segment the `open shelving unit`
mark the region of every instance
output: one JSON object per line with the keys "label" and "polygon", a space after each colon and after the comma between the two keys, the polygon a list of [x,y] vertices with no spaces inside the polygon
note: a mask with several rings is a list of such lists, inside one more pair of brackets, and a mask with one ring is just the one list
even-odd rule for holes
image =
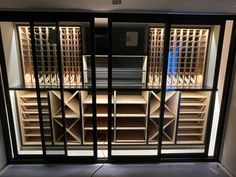
{"label": "open shelving unit", "polygon": [[[141,86],[145,85],[146,81],[146,74],[147,56],[143,55],[113,55],[112,58],[112,82],[113,86],[118,86],[128,84],[134,86]],[[96,85],[99,86],[106,86],[108,83],[108,56],[106,55],[96,55],[95,66],[96,64]],[[91,85],[91,56],[89,55],[83,55],[83,61],[84,83],[86,84]]]}
{"label": "open shelving unit", "polygon": [[148,98],[148,93],[147,91],[143,91],[139,93],[127,93],[119,91],[114,91],[114,107],[115,111],[114,118],[114,143],[145,143],[147,138],[147,118],[148,110],[147,106]]}
{"label": "open shelving unit", "polygon": [[[107,144],[107,128],[108,124],[107,120],[108,112],[108,98],[106,94],[105,93],[101,94],[99,92],[96,96],[97,110],[96,108],[97,114],[97,120],[96,118],[97,124],[97,138],[98,144]],[[82,100],[82,104],[83,124],[83,136],[84,134],[83,140],[84,144],[92,144],[93,140],[93,121],[92,123],[93,118],[92,109],[92,95],[87,91],[82,91],[81,96]]]}
{"label": "open shelving unit", "polygon": [[205,91],[205,92],[201,91],[203,92],[182,92],[181,95],[180,109],[179,118],[179,122],[177,138],[177,143],[180,144],[202,144],[204,143],[206,124],[207,123],[208,111],[209,104],[210,92]]}

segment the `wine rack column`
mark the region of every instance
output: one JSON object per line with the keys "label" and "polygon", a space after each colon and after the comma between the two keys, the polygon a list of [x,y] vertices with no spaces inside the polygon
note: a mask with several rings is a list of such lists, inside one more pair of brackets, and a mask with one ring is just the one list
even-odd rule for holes
{"label": "wine rack column", "polygon": [[[80,114],[80,103],[78,99],[78,97],[79,91],[74,91],[68,92],[70,91],[65,91],[64,94],[64,103],[65,117],[66,121],[65,122],[67,138],[67,144],[70,145],[77,145],[81,143],[81,132],[80,125],[81,127]],[[60,92],[56,91],[51,91],[50,95],[51,103],[52,114],[54,133],[54,143],[59,144],[63,143],[63,130],[62,117],[61,110],[62,110],[60,102],[61,100]]]}
{"label": "wine rack column", "polygon": [[130,94],[119,91],[116,91],[115,94],[115,116],[114,120],[115,124],[115,143],[121,143],[125,144],[134,143],[142,143],[144,144],[146,142],[147,134],[146,128],[147,124],[147,107],[148,93],[147,91],[143,91],[139,94],[134,94],[132,93]]}
{"label": "wine rack column", "polygon": [[[177,119],[178,99],[178,92],[174,91],[167,91],[166,93],[165,100],[165,104],[163,128],[163,138],[162,143],[165,144],[174,144],[175,140],[176,125]],[[150,118],[148,130],[149,132],[149,143],[152,144],[156,144],[158,139],[160,124],[159,126],[160,112],[160,108],[161,92],[157,92],[151,91],[150,94],[151,95],[150,102]]]}
{"label": "wine rack column", "polygon": [[210,92],[204,91],[206,92],[184,92],[184,90],[181,94],[180,108],[179,119],[177,139],[177,143],[180,144],[203,144],[204,142],[205,136],[206,126],[208,115]]}
{"label": "wine rack column", "polygon": [[[41,143],[41,138],[39,122],[39,117],[37,101],[37,96],[35,91],[17,91],[16,93],[17,97],[19,116],[19,120],[21,131],[22,145],[40,145]],[[49,108],[48,101],[47,92],[40,93],[41,95],[41,102],[43,119],[44,125],[45,135],[45,139],[49,139],[50,137],[50,130],[51,128],[49,120],[49,111],[48,106]]]}

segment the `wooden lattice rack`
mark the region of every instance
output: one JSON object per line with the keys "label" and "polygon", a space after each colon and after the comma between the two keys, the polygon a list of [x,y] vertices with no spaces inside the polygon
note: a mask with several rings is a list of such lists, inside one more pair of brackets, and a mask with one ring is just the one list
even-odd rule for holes
{"label": "wooden lattice rack", "polygon": [[[55,27],[49,26],[44,26],[40,27],[36,26],[34,29],[35,36],[36,52],[38,65],[39,81],[41,85],[58,85],[59,83],[57,52],[56,35]],[[64,85],[82,85],[81,78],[81,31],[81,27],[68,27],[64,26],[59,28],[60,32],[60,40],[62,61]],[[35,79],[33,67],[32,53],[31,45],[30,30],[29,26],[18,26],[19,35],[24,76],[25,85],[35,85]]]}
{"label": "wooden lattice rack", "polygon": [[[205,29],[183,28],[171,28],[169,53],[168,60],[167,83],[168,86],[179,86],[183,87],[188,86],[203,86],[204,71],[206,58],[207,47],[208,41],[209,29]],[[149,77],[148,84],[158,86],[161,84],[162,72],[163,55],[164,39],[164,28],[150,28],[149,55]]]}

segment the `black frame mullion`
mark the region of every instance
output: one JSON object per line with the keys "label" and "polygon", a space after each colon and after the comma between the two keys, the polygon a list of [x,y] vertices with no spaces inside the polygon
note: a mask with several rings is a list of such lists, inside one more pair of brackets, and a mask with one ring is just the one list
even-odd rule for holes
{"label": "black frame mullion", "polygon": [[59,22],[56,22],[56,35],[57,39],[56,41],[57,55],[58,69],[60,85],[61,103],[61,112],[62,116],[63,134],[64,146],[65,156],[68,156],[67,140],[66,125],[65,113],[64,92],[64,81],[62,65],[63,65],[61,57],[61,48],[60,37]]}
{"label": "black frame mullion", "polygon": [[112,19],[109,18],[108,21],[108,160],[111,161],[112,155],[112,128],[111,130],[112,124],[112,96],[113,92],[112,87]]}
{"label": "black frame mullion", "polygon": [[97,158],[97,119],[96,121],[97,117],[96,102],[96,74],[95,57],[95,24],[94,19],[91,19],[90,24],[90,44],[91,62],[92,86],[92,105],[93,115],[92,113],[93,119],[93,142],[94,160],[98,159]]}
{"label": "black frame mullion", "polygon": [[46,156],[45,139],[44,132],[43,119],[41,103],[40,88],[39,81],[38,66],[36,52],[35,38],[34,27],[34,22],[31,21],[30,24],[30,34],[31,40],[32,52],[33,68],[34,68],[35,82],[37,98],[38,109],[39,117],[40,132],[41,136],[42,149],[43,153],[43,158],[47,157]]}
{"label": "black frame mullion", "polygon": [[168,20],[166,24],[165,22],[164,40],[164,44],[163,59],[162,73],[161,88],[161,97],[160,106],[160,110],[159,129],[158,143],[158,157],[161,158],[162,141],[163,131],[164,117],[165,109],[165,103],[166,87],[167,75],[168,63],[169,49],[170,33],[171,25],[169,21]]}
{"label": "black frame mullion", "polygon": [[[87,19],[94,17],[111,17],[115,19],[124,19],[130,22],[135,22],[134,18],[135,19],[143,20],[146,21],[154,19],[163,18],[167,17],[173,22],[185,24],[188,24],[193,22],[201,24],[208,24],[219,25],[219,22],[228,19],[236,19],[236,16],[229,16],[221,15],[217,16],[211,15],[188,15],[154,14],[120,14],[98,13],[79,13],[75,12],[71,13],[57,13],[47,12],[43,13],[39,12],[18,12],[12,13],[2,11],[4,12],[0,12],[1,20],[8,21],[23,21],[32,20],[32,24],[34,20],[43,21],[47,20],[49,15],[53,21],[61,20],[65,20],[72,19],[73,21],[81,17]],[[224,89],[222,100],[220,116],[217,135],[215,151],[215,155],[216,159],[219,159],[220,147],[220,143],[222,140],[222,135],[224,124],[226,121],[225,116],[226,118],[227,109],[229,109],[229,103],[230,91],[232,86],[231,82],[233,77],[234,59],[236,55],[235,51],[236,47],[235,43],[236,37],[236,28],[234,24],[231,40],[231,45],[229,55],[229,60],[227,66],[227,70],[225,78]],[[13,145],[13,149],[15,157],[20,159],[24,156],[18,155],[16,147],[16,142],[14,124],[11,106],[10,101],[9,88],[7,78],[6,65],[4,64],[5,60],[0,60],[1,64],[3,83],[4,85],[1,87],[5,90],[6,104],[5,108],[8,112],[10,131]],[[94,135],[93,139],[94,145],[94,155],[97,156],[96,121],[96,99],[96,85],[93,84],[92,88],[93,110],[93,123]],[[215,72],[213,89],[209,89],[208,91],[212,91],[212,94],[217,92],[217,86],[219,71],[220,64],[216,64],[216,68]],[[108,125],[110,120],[110,126],[108,126],[108,136],[108,146],[110,153],[109,155],[111,156],[111,115],[108,114]],[[108,84],[108,99],[111,105],[112,91],[112,85],[110,89]],[[95,78],[96,74],[95,69],[95,62],[93,66],[92,72],[95,72],[92,77],[92,82],[96,82]],[[95,50],[93,47],[91,54],[94,54],[91,59],[93,64],[95,60]],[[111,61],[112,50],[111,46],[109,44],[110,49],[108,52],[108,57]],[[222,51],[217,51],[217,63],[220,63],[220,59],[221,55],[218,53]],[[194,159],[191,153],[189,156],[185,154],[184,158]],[[207,137],[206,141],[209,141],[210,134],[211,130],[208,131],[206,137]],[[36,87],[37,95],[37,102],[40,97],[38,95],[38,91],[40,95],[40,91]],[[9,132],[4,129],[4,137],[8,136]],[[172,155],[172,157],[181,158],[181,153],[176,155]],[[158,153],[163,159],[160,159],[161,162],[165,157],[169,155],[164,156],[164,154]],[[3,126],[7,128],[7,121],[3,120]],[[211,123],[209,121],[207,126],[211,127]],[[92,37],[90,38],[94,38],[94,33],[91,33]],[[163,112],[162,121],[162,125],[163,123],[164,113]],[[0,51],[0,55],[2,55],[4,51]],[[161,153],[162,147],[158,147]],[[206,159],[210,159],[203,156],[200,157]],[[167,83],[164,83],[162,77],[162,85]],[[211,98],[211,100],[213,103],[215,99]],[[108,111],[111,111],[108,104]],[[1,99],[1,109],[3,104]],[[38,75],[35,74],[36,78],[38,79]],[[213,106],[211,111],[213,115]],[[9,155],[9,150],[7,147],[7,151]],[[207,153],[208,147],[206,152],[205,150],[205,156]],[[92,43],[95,41],[91,39]],[[112,41],[108,41],[108,45],[109,43]],[[4,56],[0,58],[4,59]],[[112,84],[112,80],[109,82]],[[163,146],[160,143],[159,146]],[[108,64],[110,62],[108,59]],[[108,67],[111,69],[113,67]],[[41,131],[43,129],[40,127]],[[67,148],[65,142],[64,144]],[[208,117],[211,119],[211,116]],[[163,89],[167,89],[166,87]],[[62,98],[64,94],[63,92]],[[223,41],[218,44],[222,43]],[[178,90],[182,89],[175,89]],[[110,138],[110,145],[109,143]]]}

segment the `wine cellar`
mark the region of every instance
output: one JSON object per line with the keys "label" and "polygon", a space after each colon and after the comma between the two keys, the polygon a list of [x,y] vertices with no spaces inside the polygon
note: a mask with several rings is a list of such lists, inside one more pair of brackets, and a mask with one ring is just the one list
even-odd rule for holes
{"label": "wine cellar", "polygon": [[[130,91],[123,91],[118,89],[113,91],[112,100],[112,145],[134,145],[140,144],[153,145],[158,143],[160,116],[161,90],[157,91],[144,91],[140,90]],[[204,139],[209,106],[210,92],[189,92],[184,91],[167,91],[165,97],[163,129],[163,144],[204,144]],[[167,77],[167,86],[176,87],[202,87],[204,75],[209,29],[205,28],[178,28],[171,28],[170,39],[170,44]],[[149,30],[150,39],[148,44],[149,52],[149,56],[135,55],[114,55],[113,58],[112,82],[114,86],[127,84],[134,85],[142,85],[155,86],[160,89],[161,84],[163,60],[164,34],[164,28],[152,27]],[[65,128],[67,139],[67,145],[93,145],[93,105],[91,91],[69,91],[64,91]],[[91,84],[91,60],[90,55],[82,55],[82,36],[81,27],[63,26],[59,28],[63,77],[64,85],[69,85],[75,88],[82,85]],[[57,46],[55,36],[55,27],[51,26],[35,26],[34,29],[36,53],[38,66],[39,84],[43,86],[54,85],[59,85],[60,80],[59,77],[57,55]],[[37,110],[36,93],[31,91],[17,91],[17,98],[19,106],[19,120],[21,127],[21,137],[23,145],[36,145],[40,144],[40,136],[39,119]],[[48,91],[45,95],[41,97],[42,113],[50,117],[51,121],[45,129],[45,138],[51,127],[52,129],[53,144],[62,144],[64,136],[63,131],[61,97],[60,91]],[[31,52],[31,35],[29,26],[18,26],[18,32],[19,36],[24,77],[24,82],[26,86],[34,86],[35,82],[32,55]],[[107,144],[108,140],[108,123],[107,119],[108,115],[108,97],[106,92],[98,92],[96,97],[97,125],[97,138],[98,144]],[[108,60],[106,55],[98,55],[96,61],[96,81],[99,87],[107,84],[107,64]],[[145,80],[148,73],[148,81]],[[148,72],[145,71],[147,66]]]}
{"label": "wine cellar", "polygon": [[[130,155],[138,156],[143,155],[153,156],[162,153],[170,154],[187,153],[204,153],[209,139],[216,96],[215,77],[218,62],[216,56],[220,33],[220,25],[171,24],[168,35],[164,24],[155,23],[141,23],[113,22],[112,27],[101,24],[94,27],[87,20],[80,22],[61,22],[57,23],[43,22],[27,23],[23,22],[11,23],[9,28],[14,34],[14,54],[11,59],[6,59],[9,88],[9,98],[12,120],[18,152],[24,155],[32,154],[39,155],[60,155],[65,151],[67,156],[96,156],[95,150],[103,158],[103,153],[107,153],[104,157]],[[13,74],[13,70],[18,74]]]}

